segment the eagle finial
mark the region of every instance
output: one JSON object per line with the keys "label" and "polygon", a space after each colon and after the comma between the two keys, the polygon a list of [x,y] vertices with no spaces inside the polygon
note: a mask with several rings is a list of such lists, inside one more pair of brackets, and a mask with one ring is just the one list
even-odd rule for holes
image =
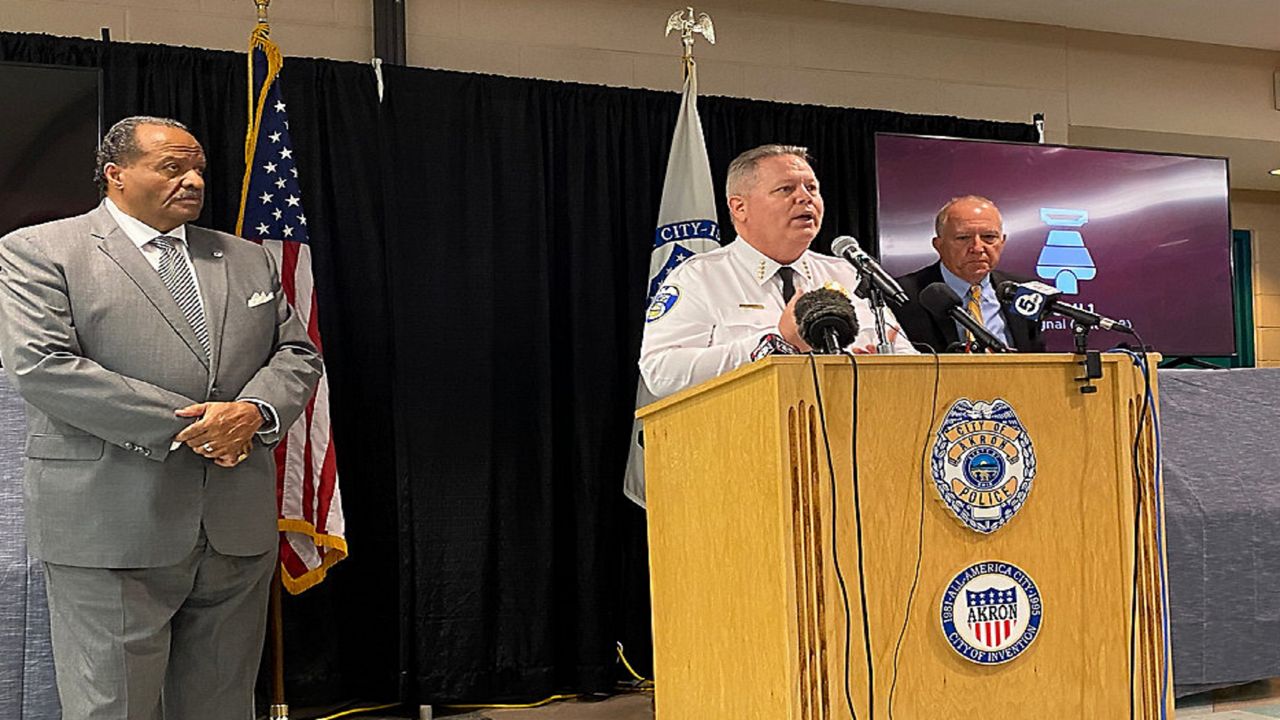
{"label": "eagle finial", "polygon": [[684,58],[686,62],[691,61],[695,34],[701,34],[710,44],[715,44],[715,34],[712,19],[706,12],[695,14],[693,7],[687,7],[683,10],[678,10],[669,17],[666,26],[666,35],[668,36],[674,31],[679,31],[681,40],[684,47]]}

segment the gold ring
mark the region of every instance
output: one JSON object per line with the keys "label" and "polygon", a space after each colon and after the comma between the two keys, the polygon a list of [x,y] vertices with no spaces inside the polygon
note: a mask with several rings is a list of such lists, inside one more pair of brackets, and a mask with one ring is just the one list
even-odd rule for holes
{"label": "gold ring", "polygon": [[244,461],[248,457],[248,453],[241,453],[237,458],[237,463]]}

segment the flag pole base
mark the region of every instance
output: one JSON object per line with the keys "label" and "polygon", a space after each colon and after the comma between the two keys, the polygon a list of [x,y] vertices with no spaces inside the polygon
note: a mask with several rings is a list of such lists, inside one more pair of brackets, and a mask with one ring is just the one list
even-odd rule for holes
{"label": "flag pole base", "polygon": [[269,716],[270,720],[289,720],[289,708],[288,704],[274,704],[270,706]]}

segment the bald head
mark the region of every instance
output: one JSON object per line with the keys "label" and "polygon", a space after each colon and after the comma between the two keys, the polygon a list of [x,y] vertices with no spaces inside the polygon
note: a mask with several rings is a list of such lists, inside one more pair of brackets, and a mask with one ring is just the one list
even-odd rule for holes
{"label": "bald head", "polygon": [[994,203],[985,197],[969,195],[952,199],[941,208],[936,217],[933,245],[943,265],[952,273],[971,284],[978,284],[997,266],[1006,240],[1001,213]]}

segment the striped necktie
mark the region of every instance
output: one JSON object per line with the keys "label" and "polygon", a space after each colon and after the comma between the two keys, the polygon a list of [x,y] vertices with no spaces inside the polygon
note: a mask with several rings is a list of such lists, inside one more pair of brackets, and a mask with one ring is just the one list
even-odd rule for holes
{"label": "striped necktie", "polygon": [[162,281],[171,293],[208,356],[210,352],[209,339],[197,286],[194,277],[182,252],[176,245],[177,240],[168,236],[159,236],[150,242],[163,251],[159,264],[158,271]]}
{"label": "striped necktie", "polygon": [[[967,309],[968,314],[976,320],[979,325],[985,326],[985,322],[981,308],[981,296],[982,290],[981,286],[976,284],[971,286],[968,296]],[[972,343],[974,339],[971,333],[966,333],[969,337],[969,342]]]}

